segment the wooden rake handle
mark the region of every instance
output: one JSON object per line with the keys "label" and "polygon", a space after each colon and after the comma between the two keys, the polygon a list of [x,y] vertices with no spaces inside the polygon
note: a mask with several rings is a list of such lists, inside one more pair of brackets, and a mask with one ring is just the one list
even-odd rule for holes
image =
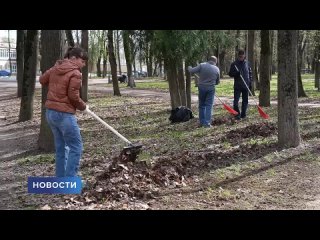
{"label": "wooden rake handle", "polygon": [[101,123],[115,134],[124,141],[129,144],[132,145],[132,143],[127,139],[123,136],[117,131],[112,127],[104,121],[94,113],[87,107],[84,111],[85,112],[89,114]]}

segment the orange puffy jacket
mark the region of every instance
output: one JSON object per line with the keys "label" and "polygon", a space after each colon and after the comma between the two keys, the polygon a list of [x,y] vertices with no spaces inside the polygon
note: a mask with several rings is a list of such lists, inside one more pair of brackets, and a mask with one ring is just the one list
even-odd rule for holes
{"label": "orange puffy jacket", "polygon": [[81,76],[80,67],[74,62],[68,59],[58,60],[54,66],[48,70],[41,76],[39,80],[42,85],[48,86],[48,90],[47,99],[45,104],[46,108],[47,108],[63,112],[74,113],[75,115],[76,109],[85,110],[86,106],[85,102],[80,98]]}

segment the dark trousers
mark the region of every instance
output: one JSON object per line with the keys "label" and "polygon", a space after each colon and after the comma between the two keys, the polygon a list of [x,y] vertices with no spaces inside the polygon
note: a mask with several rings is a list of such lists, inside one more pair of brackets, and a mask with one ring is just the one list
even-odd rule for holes
{"label": "dark trousers", "polygon": [[[234,110],[238,112],[240,114],[235,117],[239,118],[244,118],[246,117],[246,113],[248,104],[248,90],[246,89],[234,89],[234,101],[233,106]],[[240,96],[242,93],[242,106],[241,111],[240,113],[239,106],[239,102]]]}

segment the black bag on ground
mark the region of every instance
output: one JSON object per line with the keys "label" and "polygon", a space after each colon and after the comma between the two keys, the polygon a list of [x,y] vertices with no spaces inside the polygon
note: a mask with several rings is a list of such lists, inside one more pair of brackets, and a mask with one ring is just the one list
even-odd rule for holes
{"label": "black bag on ground", "polygon": [[179,122],[184,122],[188,121],[194,117],[192,113],[191,109],[188,108],[184,106],[180,106],[173,110],[171,110],[171,117],[170,115],[169,119],[172,123]]}

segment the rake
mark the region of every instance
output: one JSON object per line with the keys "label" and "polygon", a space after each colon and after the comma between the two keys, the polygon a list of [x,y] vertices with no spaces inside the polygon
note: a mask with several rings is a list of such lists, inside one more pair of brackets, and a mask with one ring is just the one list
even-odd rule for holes
{"label": "rake", "polygon": [[220,102],[222,103],[224,108],[230,113],[234,115],[238,115],[239,113],[232,108],[226,104],[216,95],[214,96],[217,97]]}
{"label": "rake", "polygon": [[[255,98],[252,98],[257,106],[258,108],[259,113],[261,117],[265,119],[269,119],[269,115],[264,112],[263,110],[256,101]],[[240,76],[242,80],[249,92],[252,97],[253,97],[253,95],[244,79],[241,74],[239,70],[236,65],[234,65],[236,69],[240,74]]]}
{"label": "rake", "polygon": [[118,132],[115,129],[105,122],[99,117],[94,113],[87,107],[85,111],[88,113],[97,120],[110,130],[120,138],[127,143],[128,143],[128,146],[124,147],[120,154],[120,160],[124,162],[135,162],[139,153],[141,152],[142,145],[140,144],[134,144],[127,139]]}

